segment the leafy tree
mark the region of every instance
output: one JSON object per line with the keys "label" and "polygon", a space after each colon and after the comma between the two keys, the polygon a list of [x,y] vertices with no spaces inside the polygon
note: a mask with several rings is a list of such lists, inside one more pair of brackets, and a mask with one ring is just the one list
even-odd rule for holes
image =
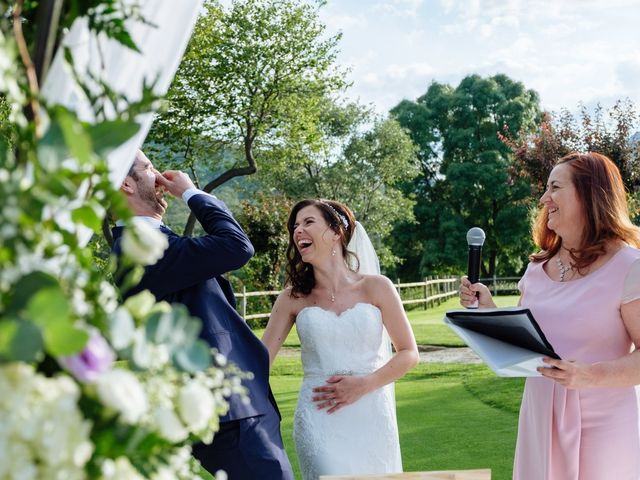
{"label": "leafy tree", "polygon": [[536,127],[540,116],[538,94],[504,75],[483,78],[475,74],[463,79],[456,88],[434,82],[423,96],[413,102],[405,100],[392,109],[391,113],[408,132],[416,145],[420,174],[413,182],[405,184],[405,190],[416,195],[415,224],[402,223],[397,225],[392,236],[393,249],[396,254],[405,258],[405,263],[397,271],[398,276],[413,278],[436,273],[458,273],[464,270],[466,262],[465,233],[471,226],[481,226],[488,236],[484,247],[483,276],[494,275],[497,264],[504,273],[519,271],[530,249],[529,228],[530,191],[527,184],[512,168],[511,151],[496,136],[506,125],[511,131],[530,132]]}
{"label": "leafy tree", "polygon": [[[151,133],[149,146],[154,147],[158,157],[166,160],[165,165],[189,169],[200,188],[209,192],[233,178],[255,173],[258,167],[257,158],[263,151],[292,139],[307,146],[313,144],[315,128],[319,114],[318,99],[345,87],[344,74],[335,67],[336,48],[340,35],[326,37],[324,25],[319,21],[317,7],[301,0],[233,0],[227,9],[214,0],[205,3],[204,10],[168,96],[168,108],[158,119]],[[185,230],[186,235],[191,233],[195,219],[191,216]],[[207,173],[201,179],[198,173],[203,170]]]}
{"label": "leafy tree", "polygon": [[640,183],[640,143],[633,139],[633,133],[638,127],[638,114],[632,102],[628,100],[618,100],[611,109],[606,110],[599,104],[592,113],[583,105],[577,118],[566,109],[555,114],[545,113],[537,130],[528,134],[521,132],[517,138],[512,138],[508,129],[500,138],[514,151],[515,166],[531,183],[534,195],[540,196],[544,191],[548,176],[557,159],[573,151],[592,151],[601,153],[609,157],[619,168],[628,191],[636,194]]}

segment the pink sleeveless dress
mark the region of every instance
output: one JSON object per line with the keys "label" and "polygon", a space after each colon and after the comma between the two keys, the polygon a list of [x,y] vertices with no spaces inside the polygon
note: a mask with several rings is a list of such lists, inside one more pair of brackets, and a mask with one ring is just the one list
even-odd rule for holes
{"label": "pink sleeveless dress", "polygon": [[[640,437],[639,392],[635,387],[568,389],[550,379],[533,377],[526,380],[521,406],[513,478],[519,480],[640,480]],[[618,251],[606,264],[587,276],[573,281],[561,282],[552,281],[543,269],[543,263],[530,263],[520,283],[521,305],[530,309],[547,338],[561,358],[586,363],[611,360],[624,356],[634,348],[620,316],[621,304],[640,298],[640,278],[627,278],[639,271],[640,250],[627,246]]]}

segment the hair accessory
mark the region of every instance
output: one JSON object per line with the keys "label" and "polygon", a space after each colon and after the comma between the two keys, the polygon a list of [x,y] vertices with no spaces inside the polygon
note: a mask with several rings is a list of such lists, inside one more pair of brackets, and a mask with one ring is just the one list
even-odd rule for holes
{"label": "hair accessory", "polygon": [[319,202],[323,204],[330,208],[331,210],[340,220],[346,231],[347,229],[348,231],[349,223],[346,217],[340,213],[332,206],[329,203],[322,201]]}

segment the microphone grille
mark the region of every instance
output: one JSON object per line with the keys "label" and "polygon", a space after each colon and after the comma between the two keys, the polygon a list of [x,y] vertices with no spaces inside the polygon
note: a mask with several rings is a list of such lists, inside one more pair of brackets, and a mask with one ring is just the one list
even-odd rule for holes
{"label": "microphone grille", "polygon": [[483,245],[486,237],[485,233],[481,228],[477,227],[472,227],[468,232],[466,237],[468,245],[479,246]]}

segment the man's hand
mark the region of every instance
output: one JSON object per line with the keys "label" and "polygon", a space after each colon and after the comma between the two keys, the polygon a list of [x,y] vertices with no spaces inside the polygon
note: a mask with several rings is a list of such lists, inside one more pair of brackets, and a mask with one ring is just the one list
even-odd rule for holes
{"label": "man's hand", "polygon": [[169,170],[162,173],[156,172],[156,183],[161,186],[172,195],[181,199],[182,194],[188,189],[192,188],[196,188],[188,175],[182,172],[174,170]]}

